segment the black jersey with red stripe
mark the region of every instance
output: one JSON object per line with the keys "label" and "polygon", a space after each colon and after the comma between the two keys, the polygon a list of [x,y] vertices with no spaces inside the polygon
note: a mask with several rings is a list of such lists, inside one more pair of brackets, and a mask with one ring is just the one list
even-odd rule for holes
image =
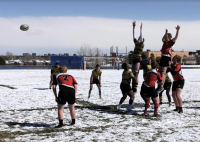
{"label": "black jersey with red stripe", "polygon": [[169,67],[167,70],[167,72],[171,72],[171,73],[173,77],[174,81],[176,81],[184,79],[184,78],[182,74],[181,66],[178,62],[177,64],[172,64],[170,69]]}
{"label": "black jersey with red stripe", "polygon": [[144,85],[146,85],[148,87],[155,87],[155,85],[158,79],[159,82],[163,81],[162,80],[161,74],[154,69],[151,70],[149,70],[146,75],[145,82],[144,80]]}
{"label": "black jersey with red stripe", "polygon": [[57,82],[59,86],[64,86],[72,88],[74,88],[74,85],[78,83],[77,82],[74,78],[74,77],[66,73],[61,73],[59,74],[58,74],[56,78],[57,78]]}
{"label": "black jersey with red stripe", "polygon": [[162,55],[165,56],[171,57],[172,47],[175,43],[176,42],[174,42],[171,40],[167,42],[164,42],[161,50]]}

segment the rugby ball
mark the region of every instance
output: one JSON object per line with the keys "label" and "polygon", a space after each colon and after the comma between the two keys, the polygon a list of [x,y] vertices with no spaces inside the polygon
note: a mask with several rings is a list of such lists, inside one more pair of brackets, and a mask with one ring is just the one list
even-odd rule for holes
{"label": "rugby ball", "polygon": [[22,24],[20,27],[21,30],[23,31],[27,31],[29,28],[30,27],[26,24]]}

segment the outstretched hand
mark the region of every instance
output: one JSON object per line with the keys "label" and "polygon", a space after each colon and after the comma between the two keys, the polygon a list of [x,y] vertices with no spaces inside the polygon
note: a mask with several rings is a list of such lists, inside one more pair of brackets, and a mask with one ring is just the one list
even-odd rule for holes
{"label": "outstretched hand", "polygon": [[136,21],[133,21],[132,23],[135,28],[136,25]]}
{"label": "outstretched hand", "polygon": [[178,30],[180,29],[180,26],[178,24],[176,28],[175,26],[176,30]]}
{"label": "outstretched hand", "polygon": [[143,23],[141,22],[140,30],[141,29],[142,30]]}
{"label": "outstretched hand", "polygon": [[167,34],[168,33],[168,29],[166,29],[165,33]]}

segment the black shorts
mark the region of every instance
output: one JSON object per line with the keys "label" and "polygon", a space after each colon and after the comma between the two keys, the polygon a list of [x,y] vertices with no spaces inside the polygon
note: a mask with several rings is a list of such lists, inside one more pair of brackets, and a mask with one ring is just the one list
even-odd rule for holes
{"label": "black shorts", "polygon": [[57,85],[57,80],[55,75],[53,75],[53,81],[52,85]]}
{"label": "black shorts", "polygon": [[168,67],[169,65],[169,61],[171,61],[171,58],[167,56],[162,56],[160,60],[160,64],[159,62],[160,67]]}
{"label": "black shorts", "polygon": [[123,93],[128,93],[132,90],[130,84],[126,84],[122,83],[120,84],[120,88],[122,92]]}
{"label": "black shorts", "polygon": [[172,82],[167,82],[169,83],[164,83],[164,90],[170,90],[171,88],[171,86]]}
{"label": "black shorts", "polygon": [[138,58],[134,58],[132,64],[132,65],[136,66],[134,65],[141,62],[140,61]]}
{"label": "black shorts", "polygon": [[173,81],[172,90],[172,91],[176,91],[177,88],[179,88],[183,89],[185,80],[183,79],[184,80]]}
{"label": "black shorts", "polygon": [[75,102],[75,89],[69,87],[65,87],[59,90],[58,99],[58,104],[65,105],[67,101],[69,103],[67,104],[73,105]]}
{"label": "black shorts", "polygon": [[100,84],[99,80],[97,78],[93,78],[93,80],[92,84]]}
{"label": "black shorts", "polygon": [[143,84],[142,84],[140,92],[141,95],[145,95],[147,93],[145,91],[147,87]]}
{"label": "black shorts", "polygon": [[155,87],[146,87],[145,89],[146,97],[149,98],[151,97],[154,98],[158,97],[157,91],[156,91]]}

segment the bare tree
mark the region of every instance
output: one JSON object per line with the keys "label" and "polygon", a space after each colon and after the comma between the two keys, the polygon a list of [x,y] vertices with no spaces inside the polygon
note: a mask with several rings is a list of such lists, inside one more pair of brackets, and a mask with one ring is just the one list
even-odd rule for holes
{"label": "bare tree", "polygon": [[32,56],[29,54],[25,54],[27,55],[24,55],[22,60],[25,66],[26,65],[32,64],[28,62],[32,59]]}
{"label": "bare tree", "polygon": [[6,59],[8,60],[12,60],[13,58],[13,54],[10,52],[6,52]]}
{"label": "bare tree", "polygon": [[97,56],[95,55],[100,56],[101,52],[100,54],[101,51],[97,48],[96,47],[92,48],[89,44],[84,44],[84,46],[83,44],[77,52],[77,55],[80,56],[92,56],[90,57],[95,56]]}

